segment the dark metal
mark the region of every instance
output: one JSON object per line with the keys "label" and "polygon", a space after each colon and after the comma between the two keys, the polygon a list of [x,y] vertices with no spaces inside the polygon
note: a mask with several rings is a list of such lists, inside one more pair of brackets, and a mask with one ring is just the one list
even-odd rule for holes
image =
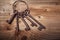
{"label": "dark metal", "polygon": [[6,21],[10,24],[11,24],[16,16],[16,14],[12,15],[12,17],[10,18],[11,19]]}
{"label": "dark metal", "polygon": [[[9,24],[12,24],[12,23],[15,17],[15,16],[17,21],[16,22],[17,22],[17,29],[16,30],[18,30],[19,33],[19,18],[21,18],[21,19],[24,23],[26,25],[26,28],[25,29],[27,31],[30,30],[30,28],[28,24],[24,18],[25,18],[30,21],[32,24],[31,24],[32,26],[37,26],[37,24],[39,24],[39,28],[37,29],[42,30],[42,29],[45,29],[45,26],[43,26],[40,22],[35,19],[32,15],[30,15],[30,11],[28,6],[27,3],[25,1],[15,1],[13,5],[13,12],[14,14],[12,16],[10,20],[7,21]],[[22,12],[19,12],[15,9],[17,4],[16,4],[17,2],[22,2],[25,3],[27,7],[27,9]],[[33,19],[34,21],[36,21],[34,22],[31,19]],[[30,19],[30,18],[32,18]],[[35,23],[35,22],[37,22]],[[36,24],[36,23],[38,23]],[[29,17],[29,18],[28,17]]]}
{"label": "dark metal", "polygon": [[26,26],[25,30],[27,31],[31,29],[30,28],[26,21],[25,22],[24,18],[21,18],[24,23]]}
{"label": "dark metal", "polygon": [[46,29],[45,26],[44,26],[38,21],[31,15],[29,14],[28,16],[34,20],[35,22],[39,24],[39,29],[38,27],[39,30],[44,29]]}
{"label": "dark metal", "polygon": [[34,27],[32,26],[36,26],[38,25],[29,18],[27,16],[26,19],[30,21],[32,23],[31,26]]}
{"label": "dark metal", "polygon": [[17,13],[16,9],[15,12],[10,19],[11,20],[7,20],[8,23],[11,24],[12,24],[13,21],[17,14]]}
{"label": "dark metal", "polygon": [[18,33],[20,31],[19,26],[19,15],[17,15],[16,19],[17,27],[16,26]]}

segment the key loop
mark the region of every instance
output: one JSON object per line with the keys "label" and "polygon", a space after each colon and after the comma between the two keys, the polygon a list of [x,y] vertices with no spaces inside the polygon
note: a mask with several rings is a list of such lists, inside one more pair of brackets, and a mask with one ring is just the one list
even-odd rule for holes
{"label": "key loop", "polygon": [[[28,5],[26,2],[21,0],[22,1],[17,0],[19,1],[15,1],[13,4],[13,11],[15,14],[16,10],[18,13],[18,10],[15,9],[17,4],[20,2],[24,3],[26,5],[27,9],[26,9],[22,12],[28,12],[26,11],[30,12]],[[20,13],[22,13],[21,11]]]}

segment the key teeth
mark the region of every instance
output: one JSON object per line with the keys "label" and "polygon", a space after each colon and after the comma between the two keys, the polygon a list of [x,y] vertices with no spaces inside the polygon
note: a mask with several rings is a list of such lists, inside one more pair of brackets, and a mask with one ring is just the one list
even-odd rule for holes
{"label": "key teeth", "polygon": [[32,24],[31,24],[32,27],[36,26]]}
{"label": "key teeth", "polygon": [[32,27],[36,26],[37,28],[37,25],[33,24],[31,24]]}
{"label": "key teeth", "polygon": [[46,27],[44,26],[39,26],[43,29],[46,29]]}
{"label": "key teeth", "polygon": [[38,30],[42,31],[42,29],[38,28]]}
{"label": "key teeth", "polygon": [[45,27],[41,26],[37,28],[39,29],[38,30],[42,31],[42,29],[47,29]]}
{"label": "key teeth", "polygon": [[29,31],[31,29],[29,28],[25,28],[26,31]]}

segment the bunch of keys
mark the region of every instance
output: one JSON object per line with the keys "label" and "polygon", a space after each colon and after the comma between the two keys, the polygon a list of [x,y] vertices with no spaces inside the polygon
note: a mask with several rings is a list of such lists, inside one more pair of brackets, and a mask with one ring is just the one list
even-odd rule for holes
{"label": "bunch of keys", "polygon": [[[7,21],[9,24],[12,24],[13,20],[16,18],[16,24],[17,24],[17,27],[16,27],[18,31],[19,32],[20,29],[19,29],[19,17],[23,22],[25,24],[26,28],[25,29],[26,31],[28,31],[32,29],[30,27],[26,21],[25,18],[31,22],[31,26],[33,27],[33,26],[38,26],[39,25],[38,29],[41,31],[42,29],[47,29],[45,28],[46,27],[39,22],[39,21],[36,20],[30,13],[30,10],[29,10],[28,4],[25,1],[16,1],[13,3],[13,12],[14,14],[12,15],[12,17],[10,18],[10,20],[7,20]],[[33,19],[31,20],[31,19]],[[35,20],[33,21],[33,20]],[[34,21],[36,21],[34,22]],[[36,23],[38,23],[36,24]],[[37,24],[39,24],[37,25]]]}

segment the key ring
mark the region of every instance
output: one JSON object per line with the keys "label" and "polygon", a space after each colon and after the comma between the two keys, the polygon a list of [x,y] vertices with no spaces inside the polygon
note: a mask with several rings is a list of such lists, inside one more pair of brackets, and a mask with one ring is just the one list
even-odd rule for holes
{"label": "key ring", "polygon": [[17,5],[21,2],[25,4],[27,8],[22,12],[26,11],[24,12],[29,12],[30,14],[30,11],[28,5],[25,1],[18,1],[20,0],[16,1],[13,3],[13,11],[14,13],[19,10],[16,10],[16,5]]}

